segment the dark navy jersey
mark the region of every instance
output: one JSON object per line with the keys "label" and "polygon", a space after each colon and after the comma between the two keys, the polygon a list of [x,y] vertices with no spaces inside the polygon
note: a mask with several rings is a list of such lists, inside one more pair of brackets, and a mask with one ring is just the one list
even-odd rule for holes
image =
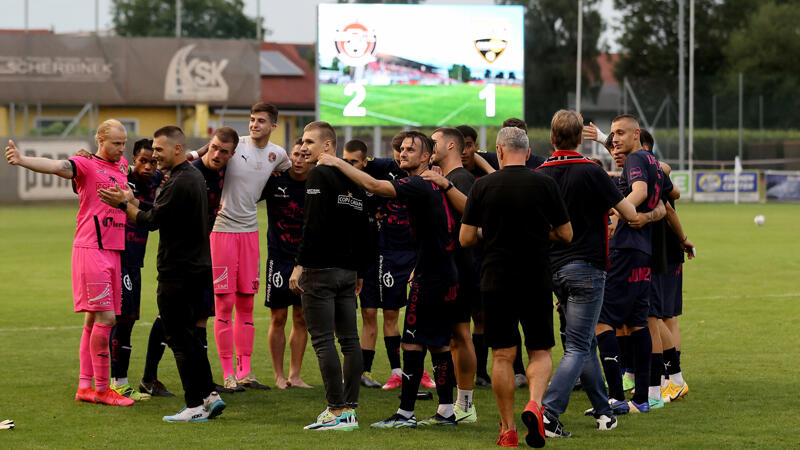
{"label": "dark navy jersey", "polygon": [[219,170],[212,170],[206,167],[201,159],[197,159],[191,163],[194,167],[198,169],[203,176],[205,181],[208,199],[208,219],[209,225],[208,229],[210,233],[213,228],[216,217],[220,207],[221,196],[223,185],[225,171],[225,167]]}
{"label": "dark navy jersey", "polygon": [[269,257],[281,260],[286,260],[294,262],[302,236],[304,219],[305,181],[294,180],[286,171],[277,176],[270,177],[261,195],[261,200],[266,200],[268,217],[267,244]]}
{"label": "dark navy jersey", "polygon": [[[638,212],[649,212],[656,208],[658,202],[662,197],[665,186],[666,177],[663,173],[659,163],[651,153],[643,150],[639,150],[630,154],[626,158],[621,178],[625,189],[623,195],[628,196],[632,191],[632,187],[635,182],[641,181],[647,183],[647,198],[636,208]],[[633,249],[641,251],[648,255],[652,255],[652,226],[649,224],[640,229],[634,229],[627,225],[624,221],[620,221],[610,244],[611,249]],[[671,188],[671,182],[667,187]]]}
{"label": "dark navy jersey", "polygon": [[[123,251],[121,260],[122,266],[132,268],[137,267],[142,268],[148,236],[148,231],[141,227],[137,227],[135,221],[132,221],[128,218],[126,222],[125,239],[125,250]],[[141,181],[137,181],[133,172],[128,174],[128,183],[132,184],[134,189],[134,194],[140,202],[153,203],[158,188],[163,178],[163,173],[157,169],[154,174],[149,180]]]}
{"label": "dark navy jersey", "polygon": [[417,254],[414,279],[428,286],[451,286],[457,282],[457,273],[454,260],[455,241],[454,236],[455,223],[445,193],[432,182],[423,180],[420,176],[415,175],[397,180],[391,182],[397,194],[397,198],[407,202],[412,235],[413,235]]}
{"label": "dark navy jersey", "polygon": [[[367,203],[368,210],[377,236],[377,250],[384,255],[396,252],[405,252],[414,251],[414,241],[411,234],[408,207],[406,202],[398,198],[389,198],[368,194]],[[376,158],[368,162],[364,170],[368,174],[374,178],[380,180],[392,181],[407,177],[406,173],[400,169],[393,158]]]}

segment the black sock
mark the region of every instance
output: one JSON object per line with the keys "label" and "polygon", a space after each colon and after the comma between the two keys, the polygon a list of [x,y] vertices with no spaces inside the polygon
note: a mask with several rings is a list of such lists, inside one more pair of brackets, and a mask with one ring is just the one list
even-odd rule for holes
{"label": "black sock", "polygon": [[195,335],[200,341],[204,349],[207,351],[208,344],[207,343],[207,331],[206,327],[202,327],[196,326],[195,329]]}
{"label": "black sock", "polygon": [[652,348],[652,340],[648,328],[645,327],[630,334],[631,341],[634,351],[635,393],[633,397],[633,401],[640,404],[648,401],[648,391],[650,379],[650,363]]}
{"label": "black sock", "polygon": [[681,371],[678,353],[674,347],[663,351],[663,353],[665,370],[667,375],[677,374]]}
{"label": "black sock", "polygon": [[472,338],[477,361],[477,366],[476,375],[481,377],[488,381],[491,379],[487,371],[488,349],[485,342],[485,338],[484,334],[477,334],[473,333]]}
{"label": "black sock", "polygon": [[150,382],[157,379],[158,366],[165,350],[165,337],[163,325],[159,316],[155,320],[151,328],[148,344],[145,367],[143,377],[143,381]]}
{"label": "black sock", "polygon": [[681,352],[682,351],[676,349],[677,359],[678,367],[680,366]]}
{"label": "black sock", "polygon": [[133,326],[133,322],[119,322],[112,327],[109,338],[110,361],[111,373],[111,378],[126,378],[130,361],[131,347],[131,335]]}
{"label": "black sock", "polygon": [[363,372],[371,372],[372,368],[372,364],[374,359],[375,354],[375,350],[362,349],[363,368]]}
{"label": "black sock", "polygon": [[434,377],[439,404],[453,404],[453,387],[455,386],[454,365],[450,351],[438,353],[432,353],[432,358]]}
{"label": "black sock", "polygon": [[660,386],[661,382],[661,376],[663,372],[664,368],[664,358],[663,353],[651,353],[650,376],[650,386]]}
{"label": "black sock", "polygon": [[622,379],[620,371],[620,351],[619,344],[614,330],[608,330],[597,336],[599,352],[607,383],[608,383],[609,398],[613,398],[617,400],[625,400],[625,396],[622,383]]}
{"label": "black sock", "polygon": [[401,368],[400,350],[400,346],[401,340],[400,336],[385,336],[384,341],[385,345],[390,366],[391,369],[397,369]]}
{"label": "black sock", "polygon": [[617,336],[620,348],[621,354],[621,365],[623,373],[627,371],[633,371],[633,350],[631,345],[629,336]]}
{"label": "black sock", "polygon": [[407,411],[413,411],[418,393],[424,365],[424,351],[406,350],[403,353],[403,372],[401,390],[401,396],[400,409]]}
{"label": "black sock", "polygon": [[515,375],[520,374],[525,375],[526,373],[525,367],[523,363],[522,354],[522,343],[520,338],[517,344],[517,351],[513,365]]}

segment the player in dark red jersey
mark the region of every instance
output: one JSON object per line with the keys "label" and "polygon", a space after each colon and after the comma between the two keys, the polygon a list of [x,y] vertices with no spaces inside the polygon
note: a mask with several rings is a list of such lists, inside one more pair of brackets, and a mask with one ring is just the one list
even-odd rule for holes
{"label": "player in dark red jersey", "polygon": [[[278,176],[271,176],[262,194],[262,199],[266,200],[269,227],[267,233],[268,260],[266,266],[266,283],[265,306],[270,307],[270,327],[268,333],[268,340],[275,376],[275,383],[278,388],[297,387],[311,387],[300,378],[303,357],[307,341],[307,329],[303,314],[301,298],[289,289],[289,280],[302,236],[304,214],[305,182],[312,165],[307,163],[305,156],[301,150],[303,139],[297,139],[289,154],[292,166]],[[288,307],[292,306],[292,326],[289,339],[290,357],[289,375],[287,379],[284,369],[284,354],[286,345],[285,326],[288,319]]]}

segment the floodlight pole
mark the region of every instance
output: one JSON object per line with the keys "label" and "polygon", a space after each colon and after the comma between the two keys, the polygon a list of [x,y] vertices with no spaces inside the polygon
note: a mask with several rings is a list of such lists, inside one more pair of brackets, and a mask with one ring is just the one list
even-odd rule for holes
{"label": "floodlight pole", "polygon": [[29,25],[29,1],[25,0],[24,5],[24,33],[26,34],[28,33]]}
{"label": "floodlight pole", "polygon": [[695,63],[694,59],[695,51],[695,0],[690,0],[690,14],[689,51],[689,99],[688,120],[689,132],[688,143],[689,167],[690,177],[693,170],[694,147],[693,143],[694,133],[694,87],[695,82],[694,75]]}
{"label": "floodlight pole", "polygon": [[684,14],[685,0],[678,0],[679,16],[678,32],[679,42],[679,168],[684,171],[685,167],[685,112],[686,108],[685,101],[686,96],[685,89],[685,39]]}
{"label": "floodlight pole", "polygon": [[575,105],[575,109],[579,114],[581,111],[581,76],[582,72],[581,68],[582,56],[582,38],[583,16],[583,0],[578,0],[578,18],[577,41],[576,71],[576,82]]}
{"label": "floodlight pole", "polygon": [[256,37],[257,41],[261,42],[262,41],[261,30],[260,22],[261,18],[260,5],[260,0],[256,0]]}
{"label": "floodlight pole", "polygon": [[95,33],[98,37],[99,35],[99,0],[95,0]]}
{"label": "floodlight pole", "polygon": [[[180,98],[182,93],[181,78],[179,73],[177,78],[178,88],[176,108],[176,124],[178,127],[182,127]],[[176,0],[176,19],[175,32],[176,38],[180,39],[181,35],[181,0]],[[180,65],[178,65],[178,71],[180,71]]]}

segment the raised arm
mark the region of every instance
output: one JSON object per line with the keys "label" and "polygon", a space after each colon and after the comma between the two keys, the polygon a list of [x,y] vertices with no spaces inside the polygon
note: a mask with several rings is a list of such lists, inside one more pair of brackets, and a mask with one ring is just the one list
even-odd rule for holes
{"label": "raised arm", "polygon": [[23,156],[16,147],[13,140],[9,140],[9,144],[5,149],[5,155],[9,164],[19,166],[36,172],[48,174],[53,174],[66,179],[73,179],[75,174],[73,163],[67,160],[55,160],[47,158]]}
{"label": "raised arm", "polygon": [[325,165],[337,168],[346,176],[363,189],[374,194],[393,198],[397,197],[397,193],[391,182],[384,180],[377,180],[366,173],[352,166],[343,160],[328,154],[322,154],[318,160],[317,165]]}
{"label": "raised arm", "polygon": [[445,177],[439,173],[433,170],[427,170],[420,175],[425,181],[431,181],[446,193],[447,198],[451,205],[461,214],[463,214],[467,199],[467,196],[457,188]]}
{"label": "raised arm", "polygon": [[475,165],[482,170],[487,174],[492,174],[495,170],[488,161],[484,158],[477,152],[475,152],[474,157]]}

